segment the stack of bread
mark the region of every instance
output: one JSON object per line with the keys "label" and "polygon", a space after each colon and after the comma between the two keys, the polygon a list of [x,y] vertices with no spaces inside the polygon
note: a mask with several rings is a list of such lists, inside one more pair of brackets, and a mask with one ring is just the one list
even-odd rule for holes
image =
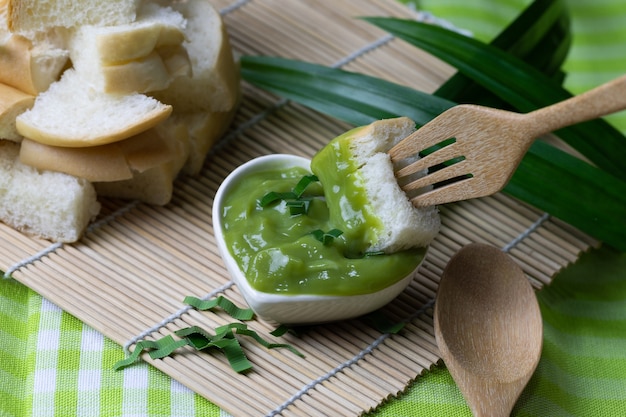
{"label": "stack of bread", "polygon": [[239,73],[221,17],[207,0],[0,0],[0,220],[14,228],[52,241],[71,242],[78,240],[100,209],[98,197],[130,199],[158,205],[168,204],[172,196],[174,179],[180,174],[197,175],[211,147],[227,129],[235,113],[239,97]]}

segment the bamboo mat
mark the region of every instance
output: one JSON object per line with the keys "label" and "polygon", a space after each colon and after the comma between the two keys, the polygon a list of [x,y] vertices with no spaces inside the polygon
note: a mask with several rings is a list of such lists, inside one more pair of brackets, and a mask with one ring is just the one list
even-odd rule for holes
{"label": "bamboo mat", "polygon": [[[188,311],[181,302],[188,295],[207,297],[222,294],[243,305],[241,296],[224,269],[214,241],[211,223],[211,206],[216,189],[225,176],[238,165],[254,157],[271,153],[290,153],[310,157],[329,140],[350,126],[267,94],[243,84],[243,103],[230,132],[208,158],[204,171],[198,178],[182,178],[177,182],[174,200],[167,207],[153,207],[133,202],[103,201],[103,213],[80,242],[70,245],[59,245],[28,237],[0,224],[0,268],[121,345],[129,345],[143,338],[158,338],[184,326],[197,325],[210,329],[233,320],[221,313]],[[432,307],[439,277],[449,258],[462,246],[471,242],[486,242],[505,249],[520,264],[536,288],[548,283],[555,272],[576,258],[595,241],[547,215],[501,194],[488,198],[441,207],[443,226],[413,284],[384,310],[392,319],[409,321],[403,332],[393,335],[379,333],[363,321],[355,320],[314,327],[300,336],[288,334],[275,341],[290,343],[307,356],[303,360],[286,350],[268,350],[242,338],[242,343],[254,366],[253,372],[241,376],[233,372],[222,357],[187,350],[162,360],[147,361],[236,416],[281,415],[287,416],[310,415],[355,416],[378,406],[383,400],[402,391],[407,385],[439,360],[432,325]],[[234,49],[239,53],[277,55],[337,66],[379,76],[431,92],[454,72],[449,67],[355,18],[362,15],[417,17],[394,0],[359,2],[347,0],[319,1],[263,0],[241,1],[214,0],[229,29]],[[273,326],[257,319],[250,326],[269,340]]]}

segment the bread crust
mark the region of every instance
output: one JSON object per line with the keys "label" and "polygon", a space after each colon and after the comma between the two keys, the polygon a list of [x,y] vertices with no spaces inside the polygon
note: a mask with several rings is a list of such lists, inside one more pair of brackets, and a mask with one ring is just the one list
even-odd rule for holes
{"label": "bread crust", "polygon": [[[51,146],[80,147],[98,146],[123,140],[147,130],[168,118],[173,108],[141,94],[112,95],[92,90],[74,70],[66,70],[61,80],[53,84],[50,89],[38,96],[32,109],[18,116],[16,120],[16,128],[21,135],[32,140]],[[67,120],[67,115],[72,115],[72,119]]]}
{"label": "bread crust", "polygon": [[20,142],[22,138],[17,131],[15,123],[16,116],[33,107],[35,96],[23,92],[5,84],[0,83],[0,138],[6,139],[11,141]]}
{"label": "bread crust", "polygon": [[16,118],[16,127],[18,132],[23,136],[43,144],[54,146],[67,147],[78,147],[76,148],[99,146],[124,140],[131,136],[138,134],[151,128],[168,118],[172,111],[172,106],[162,106],[145,114],[143,118],[128,126],[119,126],[118,128],[105,132],[90,132],[86,131],[85,134],[81,134],[70,136],[58,131],[50,131],[45,128],[30,124],[22,118]]}
{"label": "bread crust", "polygon": [[184,32],[179,28],[174,26],[162,24],[154,24],[136,27],[130,26],[119,31],[106,33],[102,33],[96,36],[96,45],[100,58],[102,64],[109,65],[122,63],[147,56],[156,49],[166,46],[176,46],[181,45],[185,38]]}
{"label": "bread crust", "polygon": [[65,173],[94,182],[105,182],[127,180],[133,178],[133,172],[143,172],[154,167],[170,162],[173,157],[171,150],[167,143],[158,133],[155,129],[151,129],[119,142],[92,147],[71,148],[45,145],[25,138],[20,149],[20,158],[21,162],[39,169]]}
{"label": "bread crust", "polygon": [[[234,58],[228,34],[225,26],[218,13],[207,0],[190,0],[172,5],[178,11],[189,21],[185,31],[187,40],[184,44],[190,55],[192,63],[191,76],[176,78],[167,89],[151,93],[155,98],[164,103],[171,104],[176,112],[185,113],[208,112],[227,112],[236,106],[239,95],[240,81],[240,73],[238,65]],[[203,94],[196,94],[197,91],[203,91]],[[202,33],[208,29],[211,33]]]}
{"label": "bread crust", "polygon": [[[32,41],[18,34],[10,33],[7,28],[0,28],[0,82],[10,85],[26,93],[35,95],[47,89],[51,83],[57,80],[68,61],[68,52],[63,50],[53,43],[43,43],[35,47]],[[0,4],[0,17],[6,17],[6,1]]]}
{"label": "bread crust", "polygon": [[44,32],[53,27],[73,28],[79,25],[117,25],[132,22],[136,17],[137,0],[108,0],[104,1],[92,0],[82,0],[79,6],[72,0],[7,0],[7,24],[10,31],[21,34],[32,34],[36,32]]}

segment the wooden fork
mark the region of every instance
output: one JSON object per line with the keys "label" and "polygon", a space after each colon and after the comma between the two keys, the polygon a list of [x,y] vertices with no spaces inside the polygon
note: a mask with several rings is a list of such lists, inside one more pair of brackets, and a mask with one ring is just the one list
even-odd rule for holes
{"label": "wooden fork", "polygon": [[[529,147],[537,137],[561,128],[626,109],[626,74],[585,93],[544,108],[526,114],[522,114],[474,105],[458,105],[446,111],[401,141],[388,152],[397,167],[404,163],[404,167],[396,168],[396,176],[401,187],[409,195],[414,206],[428,206],[486,196],[498,192],[506,185]],[[442,144],[441,148],[414,162],[407,165],[405,158],[415,157],[419,152],[438,144]],[[446,167],[424,174],[424,170],[445,163]]]}

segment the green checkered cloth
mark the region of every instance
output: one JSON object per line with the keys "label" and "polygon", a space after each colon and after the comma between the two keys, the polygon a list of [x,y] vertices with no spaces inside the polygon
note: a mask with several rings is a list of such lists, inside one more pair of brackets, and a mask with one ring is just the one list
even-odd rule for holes
{"label": "green checkered cloth", "polygon": [[[6,279],[0,281],[0,417],[82,416],[86,417],[177,416],[227,416],[220,409],[149,365],[139,363],[122,371],[114,372],[111,365],[124,357],[122,348],[21,284]],[[514,410],[514,416],[626,416],[626,255],[604,249],[585,254],[578,263],[558,275],[553,284],[538,292],[544,322],[544,350],[538,369]],[[587,90],[626,72],[626,4],[619,0],[570,0],[573,20],[574,43],[565,67],[569,75],[565,84],[574,93]],[[372,415],[378,416],[471,416],[470,411],[444,366],[434,369],[416,381],[400,398],[389,401]],[[530,2],[525,0],[426,0],[418,2],[417,6],[472,32],[477,38],[488,41]],[[626,133],[626,118],[623,114],[608,119]]]}
{"label": "green checkered cloth", "polygon": [[125,356],[121,347],[24,286],[12,280],[4,280],[0,285],[0,416],[32,416],[36,417],[53,416],[111,417],[116,416],[219,416],[221,412],[217,407],[154,368],[142,362],[118,373],[112,370],[113,365]]}

